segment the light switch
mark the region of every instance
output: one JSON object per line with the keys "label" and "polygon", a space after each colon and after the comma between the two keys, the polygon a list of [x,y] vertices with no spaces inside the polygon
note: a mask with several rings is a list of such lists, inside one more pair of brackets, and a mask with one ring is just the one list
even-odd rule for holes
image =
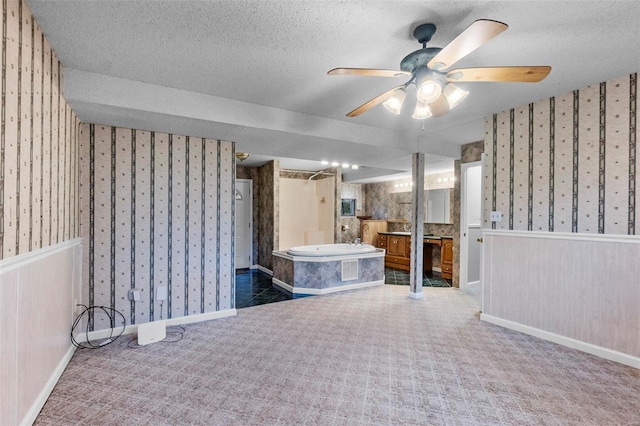
{"label": "light switch", "polygon": [[491,222],[498,222],[502,221],[502,212],[500,211],[492,211],[490,215],[490,218]]}

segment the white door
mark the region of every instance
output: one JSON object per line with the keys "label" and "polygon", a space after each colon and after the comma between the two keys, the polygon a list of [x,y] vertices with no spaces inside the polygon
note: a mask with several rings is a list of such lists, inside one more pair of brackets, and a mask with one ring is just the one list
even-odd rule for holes
{"label": "white door", "polygon": [[482,231],[481,227],[482,205],[482,167],[481,162],[463,164],[461,168],[461,228],[460,233],[461,237],[460,280],[460,288],[477,293],[479,302],[480,284],[481,246]]}
{"label": "white door", "polygon": [[248,268],[252,265],[252,181],[247,179],[237,179],[236,183],[235,204],[236,202],[235,213],[235,269]]}

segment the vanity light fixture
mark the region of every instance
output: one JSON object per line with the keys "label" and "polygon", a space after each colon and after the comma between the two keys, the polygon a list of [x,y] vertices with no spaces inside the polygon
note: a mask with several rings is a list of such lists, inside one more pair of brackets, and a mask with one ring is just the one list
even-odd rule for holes
{"label": "vanity light fixture", "polygon": [[247,159],[250,155],[249,153],[245,152],[236,152],[235,157],[242,162],[243,161]]}
{"label": "vanity light fixture", "polygon": [[[352,165],[351,165],[347,163],[346,162],[341,164],[338,162],[334,162],[336,161],[332,162],[331,161],[331,166],[334,167],[338,167],[341,165],[342,167],[347,169],[350,168],[354,170],[360,169],[359,168],[359,166],[354,164]],[[325,166],[330,164],[329,163],[327,160],[322,160],[321,163],[321,164]]]}

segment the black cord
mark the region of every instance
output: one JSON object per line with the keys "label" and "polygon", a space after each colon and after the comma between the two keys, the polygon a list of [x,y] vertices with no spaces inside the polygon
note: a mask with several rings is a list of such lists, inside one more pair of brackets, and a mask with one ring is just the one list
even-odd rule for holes
{"label": "black cord", "polygon": [[[185,328],[179,325],[174,325],[176,326],[171,326],[167,327],[166,338],[160,341],[153,343],[175,343],[183,339],[184,333],[186,332]],[[137,345],[139,344],[131,345],[133,341],[137,341],[137,336],[133,336],[127,344],[127,347],[131,349],[138,349],[143,347],[147,345]],[[179,336],[176,338],[171,340],[167,340],[169,336]],[[180,329],[175,331],[169,329],[173,327]]]}
{"label": "black cord", "polygon": [[[115,309],[110,307],[100,306],[92,306],[88,307],[79,303],[77,306],[81,306],[85,308],[74,320],[71,331],[71,341],[74,346],[79,349],[98,349],[115,341],[124,333],[126,322],[124,315]],[[79,342],[75,340],[74,332],[84,315],[94,316],[96,308],[97,309],[101,310],[109,319],[111,326],[115,325],[115,314],[118,314],[122,320],[122,328],[118,334],[114,336],[114,326],[110,330],[110,335],[106,338],[99,342],[92,342],[89,338],[89,322],[87,319],[85,332],[86,340],[85,342]]]}

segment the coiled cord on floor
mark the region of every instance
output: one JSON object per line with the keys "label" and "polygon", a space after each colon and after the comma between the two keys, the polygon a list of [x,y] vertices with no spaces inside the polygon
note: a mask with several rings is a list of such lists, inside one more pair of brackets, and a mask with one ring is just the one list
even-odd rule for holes
{"label": "coiled cord on floor", "polygon": [[[84,305],[78,304],[85,309],[81,313],[77,315],[73,323],[71,331],[71,341],[74,346],[79,349],[98,349],[115,341],[124,333],[126,322],[124,315],[120,312],[113,308],[104,306],[92,306],[88,307]],[[95,313],[96,309],[105,314],[109,318],[109,322],[113,327],[115,324],[116,314],[120,316],[122,320],[122,327],[118,334],[114,335],[115,326],[110,329],[110,334],[107,338],[97,340],[92,342],[89,338],[89,327],[90,321],[86,320],[86,328],[85,332],[86,340],[85,342],[78,342],[75,338],[74,333],[84,315],[86,314],[90,317],[95,317]]]}

